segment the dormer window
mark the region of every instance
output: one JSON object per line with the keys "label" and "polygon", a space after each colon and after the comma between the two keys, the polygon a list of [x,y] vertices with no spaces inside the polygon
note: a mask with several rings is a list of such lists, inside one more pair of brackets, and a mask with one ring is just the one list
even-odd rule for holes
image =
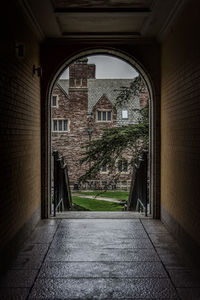
{"label": "dormer window", "polygon": [[110,111],[101,110],[98,110],[97,113],[97,122],[111,122],[112,116],[112,111],[108,110]]}
{"label": "dormer window", "polygon": [[123,120],[128,119],[128,110],[126,109],[122,109],[122,118]]}

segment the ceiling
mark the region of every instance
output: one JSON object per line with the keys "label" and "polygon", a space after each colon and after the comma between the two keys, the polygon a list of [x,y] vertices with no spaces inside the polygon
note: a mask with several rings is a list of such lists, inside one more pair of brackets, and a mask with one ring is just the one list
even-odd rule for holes
{"label": "ceiling", "polygon": [[82,37],[97,38],[105,37],[138,38],[158,38],[164,32],[186,0],[19,0],[21,4],[32,19],[32,23],[40,34],[40,38],[78,38]]}
{"label": "ceiling", "polygon": [[65,9],[77,7],[82,8],[139,8],[148,7],[152,4],[153,0],[124,0],[126,1],[120,0],[76,0],[72,1],[64,0],[52,0],[52,1],[54,8],[62,8],[60,9],[67,8]]}

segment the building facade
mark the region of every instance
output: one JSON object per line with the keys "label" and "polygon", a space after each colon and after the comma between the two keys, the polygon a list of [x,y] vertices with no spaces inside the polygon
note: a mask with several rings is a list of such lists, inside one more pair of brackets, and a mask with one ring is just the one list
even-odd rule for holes
{"label": "building facade", "polygon": [[[91,140],[99,138],[105,128],[109,128],[138,123],[140,119],[140,115],[139,110],[145,106],[148,101],[148,93],[145,87],[140,95],[130,98],[124,106],[117,107],[116,102],[120,87],[129,87],[133,79],[95,79],[96,66],[88,63],[87,57],[76,62],[69,67],[69,80],[58,80],[54,88],[52,95],[52,151],[57,150],[64,158],[68,166],[69,177],[71,186],[79,182],[79,178],[88,170],[89,165],[85,163],[80,166],[80,160],[86,144]],[[131,175],[132,171],[128,163],[129,163],[132,157],[132,151],[126,150],[122,155],[122,159],[117,162],[116,169],[112,175],[107,168],[107,166],[103,166],[97,177],[93,180],[87,183],[82,183],[82,187],[89,187],[88,184],[94,188],[102,187],[111,183],[114,179],[119,188],[128,187],[131,181]]]}

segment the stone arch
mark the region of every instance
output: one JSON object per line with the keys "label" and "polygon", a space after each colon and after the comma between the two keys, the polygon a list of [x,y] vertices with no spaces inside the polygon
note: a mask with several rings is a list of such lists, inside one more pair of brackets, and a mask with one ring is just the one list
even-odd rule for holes
{"label": "stone arch", "polygon": [[51,111],[51,95],[55,84],[58,79],[63,71],[71,64],[75,61],[82,58],[86,56],[99,55],[106,55],[115,57],[125,61],[137,70],[137,71],[142,77],[148,89],[150,100],[150,148],[149,146],[150,154],[149,153],[150,161],[150,192],[151,212],[153,218],[160,218],[160,183],[160,173],[156,170],[158,170],[157,165],[159,162],[158,154],[160,147],[160,142],[157,138],[159,135],[160,128],[158,129],[156,125],[157,122],[156,117],[156,104],[154,100],[156,98],[156,94],[155,90],[154,83],[151,76],[143,65],[136,59],[131,55],[123,51],[114,49],[107,48],[92,48],[94,49],[83,50],[71,56],[59,65],[52,76],[47,88],[46,95],[46,100],[48,112],[48,118],[47,125],[48,129],[46,138],[47,144],[44,148],[47,149],[47,156],[45,160],[44,167],[45,168],[44,173],[47,173],[45,186],[47,191],[46,197],[44,197],[42,206],[43,210],[43,216],[48,218],[49,214],[50,192],[50,163],[51,153],[50,149],[51,139],[50,133],[51,125],[50,121]]}

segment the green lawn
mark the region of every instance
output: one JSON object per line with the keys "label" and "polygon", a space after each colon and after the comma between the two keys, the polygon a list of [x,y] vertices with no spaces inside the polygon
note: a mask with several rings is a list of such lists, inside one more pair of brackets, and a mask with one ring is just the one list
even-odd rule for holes
{"label": "green lawn", "polygon": [[114,198],[122,200],[128,200],[129,192],[125,191],[105,191],[107,192],[95,191],[88,192],[82,191],[77,191],[77,193],[86,195],[90,195],[97,196],[101,197]]}
{"label": "green lawn", "polygon": [[118,203],[111,202],[100,200],[91,199],[78,197],[76,196],[72,196],[72,202],[76,204],[79,208],[83,207],[83,210],[94,211],[123,211],[123,205],[119,205]]}

